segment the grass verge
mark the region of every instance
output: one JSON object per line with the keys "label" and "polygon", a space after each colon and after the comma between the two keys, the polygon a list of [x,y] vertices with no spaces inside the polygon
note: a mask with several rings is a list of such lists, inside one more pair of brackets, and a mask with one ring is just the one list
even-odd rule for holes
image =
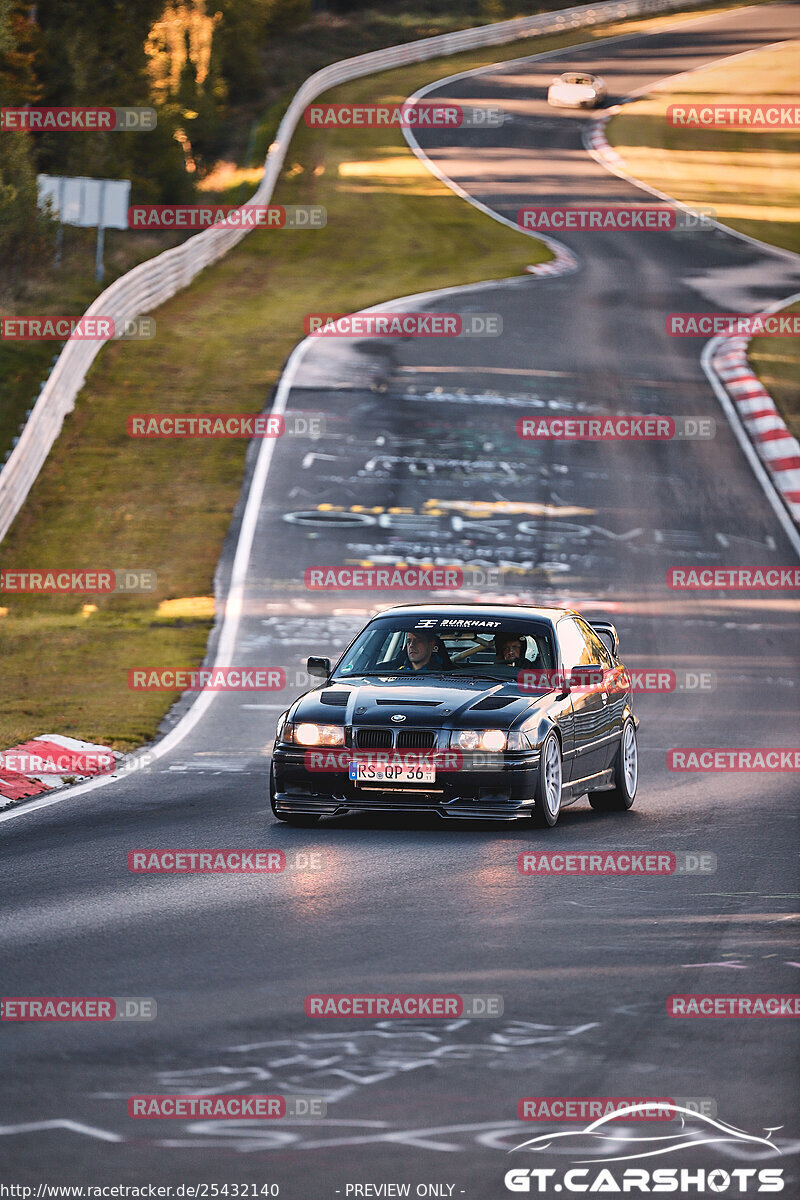
{"label": "grass verge", "polygon": [[[23,510],[0,550],[3,568],[145,567],[157,572],[158,590],[149,596],[1,596],[0,623],[0,748],[43,732],[71,734],[127,750],[150,739],[177,694],[128,691],[125,676],[129,667],[196,667],[202,659],[212,618],[187,601],[208,594],[241,482],[245,445],[237,442],[130,441],[124,428],[131,412],[259,412],[290,350],[301,339],[303,315],[310,311],[348,311],[404,294],[520,273],[526,265],[550,257],[542,244],[484,217],[435,180],[409,152],[399,130],[315,131],[301,127],[294,139],[275,201],[322,204],[328,209],[328,227],[311,233],[255,233],[156,313],[158,336],[152,342],[116,343],[103,350]],[[359,81],[327,94],[330,101],[397,103],[428,81],[479,65],[657,24],[650,19],[438,60]],[[185,608],[163,603],[186,598]]]}
{"label": "grass verge", "polygon": [[[770,244],[800,253],[800,131],[697,129],[671,128],[665,120],[668,104],[729,103],[765,104],[796,101],[799,41],[781,44],[681,78],[668,90],[660,90],[626,107],[608,123],[607,137],[624,159],[627,170],[637,178],[689,204],[712,205],[723,224]],[[759,337],[750,342],[749,359],[795,436],[800,436],[800,348],[794,339]]]}
{"label": "grass verge", "polygon": [[667,124],[666,111],[669,104],[747,103],[764,104],[796,101],[799,42],[787,42],[679,78],[671,89],[658,90],[624,107],[607,125],[607,138],[624,159],[626,169],[636,178],[688,204],[712,205],[723,224],[768,243],[800,253],[800,130],[777,131],[769,129],[674,128]]}

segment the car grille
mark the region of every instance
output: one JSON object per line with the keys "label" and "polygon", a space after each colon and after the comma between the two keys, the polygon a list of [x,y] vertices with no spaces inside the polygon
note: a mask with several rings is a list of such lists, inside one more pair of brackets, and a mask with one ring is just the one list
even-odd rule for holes
{"label": "car grille", "polygon": [[399,749],[430,749],[436,746],[437,739],[436,730],[402,730],[396,731],[391,729],[371,728],[355,728],[353,732],[354,744],[357,748],[383,749],[395,747]]}
{"label": "car grille", "polygon": [[393,744],[393,731],[389,729],[383,729],[363,728],[354,730],[355,745],[360,748],[391,748]]}
{"label": "car grille", "polygon": [[433,730],[400,730],[397,734],[397,748],[433,748],[436,744],[436,732]]}

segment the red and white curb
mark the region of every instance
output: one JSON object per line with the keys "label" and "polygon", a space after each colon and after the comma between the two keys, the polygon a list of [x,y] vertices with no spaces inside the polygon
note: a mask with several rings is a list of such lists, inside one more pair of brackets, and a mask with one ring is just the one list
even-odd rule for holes
{"label": "red and white curb", "polygon": [[800,526],[800,444],[787,428],[771,397],[753,371],[747,359],[748,338],[734,337],[721,340],[711,357],[710,363],[734,405],[737,413],[757,453],[795,522]]}
{"label": "red and white curb", "polygon": [[45,734],[0,753],[0,810],[18,801],[43,794],[71,783],[88,779],[101,774],[109,774],[116,768],[123,756],[108,747],[57,734]]}
{"label": "red and white curb", "polygon": [[526,266],[526,272],[538,276],[551,276],[567,274],[578,270],[579,262],[569,249],[554,239],[545,239],[555,255],[554,259],[546,263]]}
{"label": "red and white curb", "polygon": [[591,126],[584,138],[584,144],[611,169],[623,171],[625,166],[623,158],[606,139],[605,132],[605,127],[608,121],[620,111],[620,106],[615,106],[605,111]]}

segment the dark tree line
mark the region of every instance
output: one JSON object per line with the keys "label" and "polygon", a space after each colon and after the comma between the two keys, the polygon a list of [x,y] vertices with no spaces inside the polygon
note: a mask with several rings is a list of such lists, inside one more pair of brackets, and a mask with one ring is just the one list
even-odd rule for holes
{"label": "dark tree line", "polygon": [[[230,148],[231,116],[250,121],[260,102],[278,108],[304,75],[291,69],[310,16],[322,19],[309,57],[318,63],[325,18],[360,20],[365,7],[393,15],[425,13],[427,19],[450,18],[454,0],[35,0],[0,0],[0,106],[155,107],[158,126],[147,132],[41,132],[0,131],[0,271],[42,261],[53,238],[52,223],[36,209],[36,174],[41,173],[130,179],[133,202],[180,203],[192,201],[205,172]],[[563,0],[457,0],[458,15],[468,23],[502,19],[522,11],[563,6]],[[347,51],[346,39],[339,39],[335,58]],[[288,62],[276,57],[284,46]]]}
{"label": "dark tree line", "polygon": [[256,100],[264,86],[262,50],[269,37],[299,26],[310,14],[309,0],[41,0],[0,0],[0,105],[9,107],[38,106],[140,106],[157,108],[157,128],[143,133],[0,131],[0,271],[38,261],[53,238],[48,219],[36,210],[36,173],[131,179],[133,200],[140,202],[187,202],[194,197],[196,183],[223,149],[227,105]]}

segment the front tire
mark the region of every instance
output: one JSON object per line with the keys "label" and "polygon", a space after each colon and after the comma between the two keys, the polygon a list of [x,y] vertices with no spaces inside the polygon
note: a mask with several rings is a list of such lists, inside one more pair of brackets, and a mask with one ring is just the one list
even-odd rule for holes
{"label": "front tire", "polygon": [[320,818],[316,814],[287,813],[278,811],[276,804],[276,788],[274,772],[274,766],[271,763],[269,789],[270,803],[273,814],[276,819],[295,827],[306,828],[312,827],[317,824]]}
{"label": "front tire", "polygon": [[626,811],[633,806],[638,784],[638,748],[634,721],[628,717],[623,727],[622,735],[614,763],[614,775],[615,785],[612,789],[600,792],[589,793],[589,801],[592,808],[598,811]]}
{"label": "front tire", "polygon": [[541,749],[538,776],[535,794],[535,806],[531,816],[534,826],[538,828],[549,828],[555,826],[560,813],[563,778],[563,772],[560,745],[556,734],[551,731],[546,737]]}

